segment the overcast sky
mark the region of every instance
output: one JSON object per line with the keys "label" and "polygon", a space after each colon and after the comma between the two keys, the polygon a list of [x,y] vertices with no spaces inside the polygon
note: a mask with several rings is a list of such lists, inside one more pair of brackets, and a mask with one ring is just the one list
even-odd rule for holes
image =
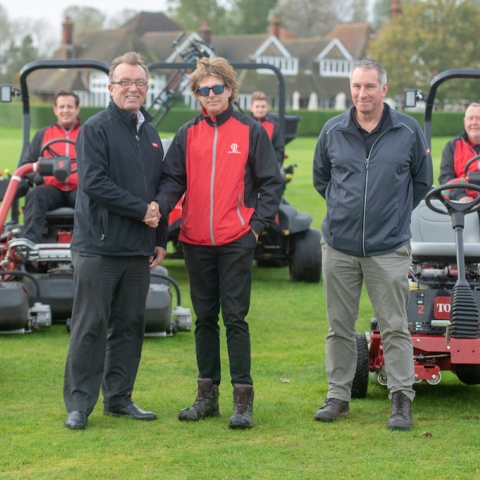
{"label": "overcast sky", "polygon": [[166,11],[166,0],[141,0],[137,2],[130,0],[109,0],[102,2],[86,0],[69,1],[61,0],[48,0],[44,1],[36,0],[0,0],[0,4],[6,9],[10,20],[21,18],[42,19],[46,19],[52,24],[61,24],[63,19],[61,14],[64,9],[70,6],[93,7],[101,11],[109,17],[125,9],[130,9],[146,11]]}

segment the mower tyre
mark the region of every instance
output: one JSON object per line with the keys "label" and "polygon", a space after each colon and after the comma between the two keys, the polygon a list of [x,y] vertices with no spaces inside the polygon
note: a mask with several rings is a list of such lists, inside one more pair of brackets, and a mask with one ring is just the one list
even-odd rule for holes
{"label": "mower tyre", "polygon": [[456,374],[460,381],[468,385],[473,385],[480,384],[480,365],[476,364],[457,364],[452,367],[452,371]]}
{"label": "mower tyre", "polygon": [[366,336],[360,333],[356,333],[357,359],[357,363],[355,375],[353,381],[351,393],[351,398],[365,398],[368,390],[369,372],[369,359],[368,342]]}
{"label": "mower tyre", "polygon": [[319,230],[310,228],[308,230],[295,234],[295,243],[294,250],[290,264],[290,277],[292,281],[303,281],[311,283],[318,283],[321,275],[321,247],[320,242],[321,236]]}

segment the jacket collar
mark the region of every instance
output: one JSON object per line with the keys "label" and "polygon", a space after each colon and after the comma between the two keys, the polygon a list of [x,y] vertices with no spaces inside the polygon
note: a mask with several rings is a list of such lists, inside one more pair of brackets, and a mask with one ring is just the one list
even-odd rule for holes
{"label": "jacket collar", "polygon": [[[74,130],[78,128],[80,128],[80,120],[77,118],[73,126],[69,129],[68,130]],[[66,130],[66,129],[58,124],[58,122],[55,122],[55,126],[63,130]]]}
{"label": "jacket collar", "polygon": [[[353,112],[355,107],[351,106],[349,110],[346,113],[341,123],[341,127],[349,129],[357,129],[353,120]],[[394,110],[386,103],[384,101],[384,108],[386,108],[389,116],[392,122],[392,127],[400,127],[401,123],[398,113]]]}
{"label": "jacket collar", "polygon": [[[129,111],[125,110],[121,108],[112,100],[108,106],[108,110],[123,121],[125,123],[131,125],[137,125],[137,115]],[[145,119],[145,123],[150,122],[153,118],[142,106],[140,110],[143,115]]]}
{"label": "jacket collar", "polygon": [[212,126],[215,124],[219,126],[227,122],[227,120],[233,116],[234,110],[233,105],[229,104],[226,110],[223,111],[223,112],[216,116],[211,117],[207,114],[206,110],[202,107],[202,113],[207,123]]}

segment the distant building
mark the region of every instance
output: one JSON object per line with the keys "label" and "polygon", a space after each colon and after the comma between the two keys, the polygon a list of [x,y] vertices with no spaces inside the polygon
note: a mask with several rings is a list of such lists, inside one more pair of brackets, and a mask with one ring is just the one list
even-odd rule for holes
{"label": "distant building", "polygon": [[[81,32],[73,39],[74,25],[67,16],[63,22],[61,47],[52,58],[58,59],[77,58],[98,60],[110,63],[113,58],[128,51],[136,51],[142,54],[148,62],[172,62],[183,61],[181,55],[185,55],[193,41],[204,42],[205,48],[212,47],[215,55],[224,57],[233,63],[260,63],[274,65],[281,70],[285,78],[286,94],[286,108],[307,108],[313,97],[320,109],[333,108],[349,104],[349,72],[354,62],[363,58],[374,33],[367,23],[348,23],[339,25],[323,38],[299,39],[282,27],[276,16],[272,18],[268,33],[245,35],[215,35],[205,22],[197,32],[186,32],[175,50],[172,45],[182,32],[183,28],[161,12],[141,12],[118,29]],[[82,105],[106,106],[110,99],[107,88],[108,80],[103,73],[41,70],[34,73],[29,81],[29,93],[40,96],[45,101],[50,100],[57,89],[62,88],[74,89],[80,96]],[[270,69],[239,71],[240,92],[238,101],[243,108],[249,106],[251,93],[257,89],[267,93],[273,108],[278,107],[278,86]],[[151,105],[175,72],[152,70],[147,107]],[[183,92],[187,105],[196,106],[186,87]]]}

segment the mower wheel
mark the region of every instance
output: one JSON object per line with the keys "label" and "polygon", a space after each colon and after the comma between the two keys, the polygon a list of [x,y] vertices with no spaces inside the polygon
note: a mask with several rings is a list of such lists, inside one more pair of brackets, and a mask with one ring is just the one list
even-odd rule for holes
{"label": "mower wheel", "polygon": [[318,283],[321,275],[321,247],[320,242],[321,236],[319,230],[311,228],[295,235],[295,246],[290,265],[290,277],[292,281],[303,281],[313,283]]}
{"label": "mower wheel", "polygon": [[460,381],[468,385],[473,385],[480,384],[480,364],[457,364],[452,367],[452,371],[456,374]]}
{"label": "mower wheel", "polygon": [[368,390],[369,372],[369,359],[368,342],[366,337],[364,334],[356,333],[357,359],[357,363],[355,375],[353,381],[351,393],[351,398],[365,398]]}

